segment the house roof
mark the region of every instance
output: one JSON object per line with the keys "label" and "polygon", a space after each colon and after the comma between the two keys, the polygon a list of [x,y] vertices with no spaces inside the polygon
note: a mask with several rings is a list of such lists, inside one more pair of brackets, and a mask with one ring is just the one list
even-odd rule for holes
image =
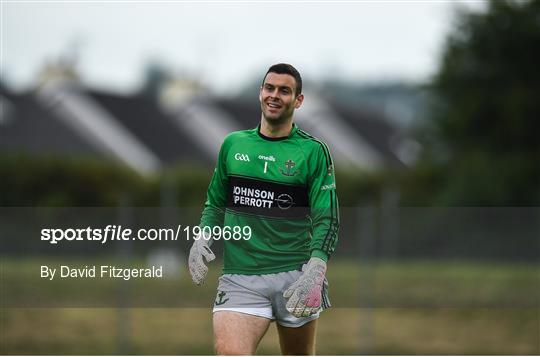
{"label": "house roof", "polygon": [[143,143],[155,153],[161,160],[164,164],[173,164],[179,162],[209,162],[208,158],[197,148],[197,144],[194,139],[181,130],[173,121],[171,117],[160,110],[157,104],[149,98],[140,95],[130,96],[123,96],[95,91],[89,91],[88,94],[92,97],[105,109],[125,127],[135,135]]}
{"label": "house roof", "polygon": [[23,94],[15,94],[3,91],[1,100],[6,100],[10,108],[6,118],[2,120],[0,134],[0,147],[2,151],[13,152],[23,152],[42,155],[53,154],[61,154],[98,156],[103,155],[81,135],[50,111],[45,109],[32,92]]}
{"label": "house roof", "polygon": [[[158,164],[166,166],[180,162],[213,165],[216,159],[214,153],[219,147],[221,137],[231,130],[241,130],[257,126],[260,120],[260,108],[257,98],[222,98],[205,95],[181,102],[177,109],[164,108],[156,101],[141,94],[131,95],[120,95],[94,90],[77,89],[72,92],[65,88],[60,90],[60,95],[53,91],[45,101],[35,93],[15,94],[0,86],[0,95],[6,108],[0,121],[0,149],[8,151],[25,151],[36,155],[46,153],[77,155],[106,156],[116,155],[121,161],[123,153],[131,147],[154,157]],[[374,167],[381,166],[405,167],[395,149],[402,137],[398,129],[378,115],[346,108],[314,94],[310,103],[297,112],[296,120],[302,128],[327,142],[331,148],[336,161],[347,162],[356,166]],[[72,105],[72,110],[59,110],[49,103],[52,99]],[[115,149],[116,139],[125,141],[125,147]],[[137,166],[133,161],[138,159],[136,155],[122,161]],[[93,119],[101,121],[98,129],[91,126]],[[212,140],[207,140],[212,133]]]}
{"label": "house roof", "polygon": [[404,167],[404,164],[395,151],[396,142],[402,138],[403,134],[393,125],[385,119],[382,115],[354,110],[341,106],[329,101],[329,104],[337,114],[351,126],[364,140],[384,157],[387,165],[394,167]]}

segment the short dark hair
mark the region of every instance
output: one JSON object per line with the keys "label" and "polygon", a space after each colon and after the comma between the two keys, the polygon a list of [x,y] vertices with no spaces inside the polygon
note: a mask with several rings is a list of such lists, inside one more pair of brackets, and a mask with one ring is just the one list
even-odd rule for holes
{"label": "short dark hair", "polygon": [[278,63],[280,64],[275,64],[270,67],[266,73],[263,79],[262,85],[264,85],[264,82],[268,73],[286,74],[290,75],[295,78],[296,86],[295,95],[297,96],[302,93],[302,79],[298,70],[289,64],[283,63]]}

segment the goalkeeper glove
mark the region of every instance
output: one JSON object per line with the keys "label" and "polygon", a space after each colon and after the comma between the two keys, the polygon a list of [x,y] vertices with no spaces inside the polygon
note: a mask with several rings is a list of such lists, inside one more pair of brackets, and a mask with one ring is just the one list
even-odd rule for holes
{"label": "goalkeeper glove", "polygon": [[283,294],[284,298],[288,300],[286,304],[286,308],[290,313],[296,317],[305,317],[315,314],[320,311],[323,304],[323,285],[325,280],[326,262],[320,258],[312,257],[308,262],[302,274],[295,283],[292,284]]}
{"label": "goalkeeper glove", "polygon": [[188,261],[189,270],[193,281],[196,285],[200,285],[204,282],[208,269],[203,260],[203,256],[207,262],[209,262],[215,259],[215,255],[209,247],[212,241],[210,237],[205,237],[204,235],[200,235],[194,238],[194,242],[190,250]]}

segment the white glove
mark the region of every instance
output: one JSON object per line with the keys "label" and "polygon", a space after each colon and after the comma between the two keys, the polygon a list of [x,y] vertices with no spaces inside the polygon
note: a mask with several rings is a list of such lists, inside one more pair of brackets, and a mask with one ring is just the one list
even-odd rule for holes
{"label": "white glove", "polygon": [[303,273],[296,282],[291,285],[283,294],[284,298],[288,300],[285,308],[296,317],[305,317],[315,314],[321,310],[323,299],[322,295],[323,285],[325,279],[326,263],[321,258],[312,257],[308,262]]}
{"label": "white glove", "polygon": [[211,238],[204,237],[200,234],[198,237],[194,237],[194,242],[190,250],[188,261],[189,270],[193,281],[196,285],[200,285],[204,282],[208,269],[203,260],[203,256],[207,262],[209,262],[215,259],[215,255],[209,247],[211,243]]}

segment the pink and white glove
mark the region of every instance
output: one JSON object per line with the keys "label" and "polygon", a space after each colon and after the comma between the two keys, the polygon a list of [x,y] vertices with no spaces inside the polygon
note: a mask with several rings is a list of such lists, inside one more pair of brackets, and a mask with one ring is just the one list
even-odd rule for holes
{"label": "pink and white glove", "polygon": [[315,314],[321,310],[323,300],[322,293],[326,269],[326,262],[320,258],[312,257],[308,262],[304,269],[303,273],[283,294],[284,298],[288,300],[285,308],[296,317],[306,317]]}

